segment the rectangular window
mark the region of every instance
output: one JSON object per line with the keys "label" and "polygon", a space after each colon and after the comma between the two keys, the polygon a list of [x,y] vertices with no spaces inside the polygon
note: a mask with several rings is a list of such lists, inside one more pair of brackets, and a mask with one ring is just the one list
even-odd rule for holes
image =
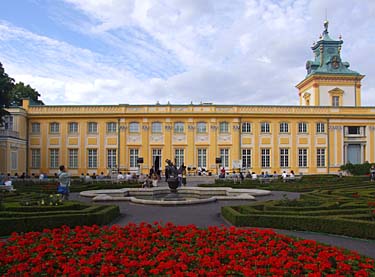
{"label": "rectangular window", "polygon": [[176,122],[174,125],[174,133],[184,133],[184,123],[182,122]]}
{"label": "rectangular window", "polygon": [[88,149],[88,168],[97,168],[97,149]]}
{"label": "rectangular window", "polygon": [[348,134],[351,135],[359,135],[360,133],[360,127],[358,126],[350,126],[346,127],[348,128]]}
{"label": "rectangular window", "polygon": [[251,149],[242,149],[242,166],[243,168],[247,168],[247,169],[252,167],[251,164],[252,157],[251,154]]}
{"label": "rectangular window", "polygon": [[151,130],[152,128],[152,133],[162,133],[162,123],[158,122],[153,122],[151,126],[152,127]]}
{"label": "rectangular window", "polygon": [[229,149],[227,148],[223,149],[220,149],[220,155],[222,163],[222,166],[226,168],[229,168]]}
{"label": "rectangular window", "polygon": [[222,133],[228,133],[229,131],[229,123],[227,122],[220,122],[219,127],[219,132]]}
{"label": "rectangular window", "polygon": [[323,123],[317,123],[316,126],[316,132],[319,133],[324,133],[325,131],[325,124]]}
{"label": "rectangular window", "polygon": [[264,149],[261,149],[261,167],[264,168],[269,168],[270,166],[270,149],[266,148],[262,148]]}
{"label": "rectangular window", "polygon": [[68,164],[69,168],[78,168],[78,149],[69,149],[69,162]]}
{"label": "rectangular window", "polygon": [[281,122],[283,123],[280,123],[280,133],[288,133],[289,131],[289,124],[285,122]]}
{"label": "rectangular window", "polygon": [[207,165],[206,161],[207,163],[207,149],[202,148],[198,148],[200,149],[197,149],[198,157],[198,167],[202,168],[206,168]]}
{"label": "rectangular window", "polygon": [[13,116],[11,115],[7,115],[3,117],[3,126],[0,126],[2,130],[8,130],[12,131],[14,128],[13,129],[14,124],[13,121]]}
{"label": "rectangular window", "polygon": [[301,149],[298,149],[298,166],[301,167],[307,167],[308,162],[307,159],[307,149],[303,148],[299,148]]}
{"label": "rectangular window", "polygon": [[267,122],[262,122],[261,125],[261,133],[269,133],[270,131],[270,124]]}
{"label": "rectangular window", "polygon": [[280,151],[280,167],[289,167],[289,149],[285,148],[281,148]]}
{"label": "rectangular window", "polygon": [[117,158],[116,152],[117,153],[116,149],[107,149],[107,168],[117,168],[117,162],[116,164]]}
{"label": "rectangular window", "polygon": [[298,123],[298,132],[301,133],[307,133],[307,123],[303,122],[299,122],[301,123]]}
{"label": "rectangular window", "polygon": [[160,149],[152,149],[152,157],[153,165],[155,166],[156,161],[158,160],[159,164],[159,169],[161,169],[162,163],[162,150]]}
{"label": "rectangular window", "polygon": [[70,134],[74,134],[78,133],[78,123],[76,122],[72,122],[68,123],[68,131]]}
{"label": "rectangular window", "polygon": [[175,159],[176,167],[179,168],[184,162],[184,149],[175,149]]}
{"label": "rectangular window", "polygon": [[98,131],[97,127],[97,123],[95,122],[89,122],[88,125],[88,133],[92,134],[96,134]]}
{"label": "rectangular window", "polygon": [[251,123],[247,122],[243,122],[245,123],[242,123],[242,133],[251,133]]}
{"label": "rectangular window", "polygon": [[59,133],[59,123],[55,122],[51,123],[50,124],[50,133]]}
{"label": "rectangular window", "polygon": [[58,168],[59,166],[59,149],[50,149],[50,168]]}
{"label": "rectangular window", "polygon": [[18,170],[18,157],[17,152],[13,151],[11,153],[11,169],[14,170]]}
{"label": "rectangular window", "polygon": [[31,126],[31,132],[34,134],[39,134],[40,132],[40,123],[32,123]]}
{"label": "rectangular window", "polygon": [[317,167],[325,167],[325,148],[317,148]]}
{"label": "rectangular window", "polygon": [[137,162],[139,155],[139,150],[137,149],[130,149],[129,151],[130,157],[129,155],[130,161],[130,166],[131,168],[138,167],[138,162]]}
{"label": "rectangular window", "polygon": [[31,167],[34,168],[40,168],[40,149],[31,149]]}
{"label": "rectangular window", "polygon": [[339,96],[332,96],[332,106],[337,107],[340,105],[340,100]]}

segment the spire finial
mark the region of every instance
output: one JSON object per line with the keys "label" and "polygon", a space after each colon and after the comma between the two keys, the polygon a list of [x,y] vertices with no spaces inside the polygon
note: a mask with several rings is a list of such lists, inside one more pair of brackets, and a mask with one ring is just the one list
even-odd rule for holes
{"label": "spire finial", "polygon": [[326,20],[324,22],[324,27],[325,31],[324,29],[324,34],[328,34],[328,26],[329,22],[330,21]]}

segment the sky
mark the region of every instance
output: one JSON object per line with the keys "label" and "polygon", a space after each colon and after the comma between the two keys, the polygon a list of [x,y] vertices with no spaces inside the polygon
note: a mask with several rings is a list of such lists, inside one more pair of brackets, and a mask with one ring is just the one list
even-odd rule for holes
{"label": "sky", "polygon": [[329,35],[336,40],[340,34],[344,42],[341,54],[342,59],[350,63],[350,68],[366,76],[362,81],[362,106],[375,106],[375,0],[369,0],[158,0],[2,0],[0,7],[0,61],[8,74],[16,80],[29,84],[41,94],[40,99],[47,105],[154,104],[191,104],[205,103],[245,105],[299,105],[298,92],[294,86],[306,77],[305,62],[314,58],[311,47],[323,30],[323,21],[327,18],[329,22]]}

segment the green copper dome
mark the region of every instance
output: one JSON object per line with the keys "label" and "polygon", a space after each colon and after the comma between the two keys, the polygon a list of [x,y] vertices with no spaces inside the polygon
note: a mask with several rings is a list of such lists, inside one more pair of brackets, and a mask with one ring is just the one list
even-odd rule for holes
{"label": "green copper dome", "polygon": [[361,75],[357,72],[349,69],[350,64],[347,62],[343,62],[340,55],[341,49],[341,45],[344,43],[340,36],[339,40],[334,40],[329,36],[328,31],[328,21],[324,21],[324,30],[319,40],[311,47],[313,51],[315,56],[315,60],[311,61],[312,60],[307,61],[306,64],[307,76],[315,74],[332,74],[355,75]]}

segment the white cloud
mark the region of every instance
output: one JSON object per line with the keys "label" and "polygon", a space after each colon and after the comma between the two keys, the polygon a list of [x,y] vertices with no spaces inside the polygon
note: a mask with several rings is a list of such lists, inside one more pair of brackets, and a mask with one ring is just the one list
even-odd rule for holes
{"label": "white cloud", "polygon": [[169,101],[173,103],[208,102],[232,104],[298,104],[297,91],[294,86],[305,77],[304,62],[313,57],[310,47],[322,31],[326,7],[330,23],[330,34],[334,39],[341,33],[345,41],[342,51],[343,60],[351,62],[353,69],[367,75],[363,82],[363,103],[374,103],[375,73],[370,57],[374,51],[375,5],[371,0],[364,1],[282,0],[218,1],[214,0],[200,1],[171,0],[115,1],[65,0],[67,9],[73,8],[86,16],[74,19],[83,24],[67,25],[84,38],[100,41],[106,47],[106,51],[97,51],[93,48],[78,47],[65,42],[38,35],[10,24],[0,23],[0,58],[9,74],[33,85],[42,93],[42,99],[49,104],[85,104],[154,103],[158,100],[162,103]]}

